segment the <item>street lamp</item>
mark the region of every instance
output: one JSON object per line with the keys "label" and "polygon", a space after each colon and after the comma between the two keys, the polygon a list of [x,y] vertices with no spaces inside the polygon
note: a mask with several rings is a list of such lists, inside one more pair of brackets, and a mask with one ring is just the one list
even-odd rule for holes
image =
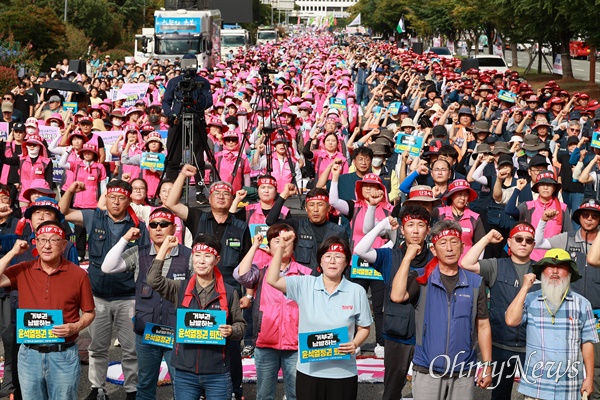
{"label": "street lamp", "polygon": [[67,20],[67,16],[68,4],[68,0],[65,0],[64,13],[64,21],[66,24]]}

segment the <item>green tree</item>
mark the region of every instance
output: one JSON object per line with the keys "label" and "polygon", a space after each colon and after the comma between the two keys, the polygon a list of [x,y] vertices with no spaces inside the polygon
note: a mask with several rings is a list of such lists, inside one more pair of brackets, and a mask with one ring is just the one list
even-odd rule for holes
{"label": "green tree", "polygon": [[10,35],[23,46],[29,46],[33,54],[37,57],[44,60],[43,67],[48,67],[56,63],[60,57],[59,50],[65,46],[66,42],[66,30],[63,21],[56,17],[56,14],[50,9],[31,5],[24,7],[15,6],[4,9],[0,14],[0,34],[6,37]]}

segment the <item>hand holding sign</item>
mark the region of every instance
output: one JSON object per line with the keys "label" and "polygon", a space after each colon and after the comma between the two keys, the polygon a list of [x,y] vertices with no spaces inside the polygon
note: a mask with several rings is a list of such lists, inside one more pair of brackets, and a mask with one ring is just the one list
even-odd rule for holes
{"label": "hand holding sign", "polygon": [[57,336],[60,337],[68,337],[76,334],[80,331],[79,330],[76,323],[65,323],[67,324],[57,325],[52,328],[52,333]]}
{"label": "hand holding sign", "polygon": [[353,341],[348,342],[340,344],[338,349],[340,353],[350,354],[354,354],[356,352],[357,348],[357,347]]}
{"label": "hand holding sign", "polygon": [[233,329],[231,325],[220,325],[218,328],[218,329],[222,336],[226,338],[231,336],[233,332]]}

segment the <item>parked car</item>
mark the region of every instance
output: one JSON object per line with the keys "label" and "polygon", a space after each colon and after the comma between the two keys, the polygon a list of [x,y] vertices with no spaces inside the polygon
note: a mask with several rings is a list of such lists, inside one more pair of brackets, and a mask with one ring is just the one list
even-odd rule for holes
{"label": "parked car", "polygon": [[450,59],[454,57],[454,54],[452,53],[448,47],[431,47],[426,51],[434,53],[440,57],[441,58],[446,58]]}
{"label": "parked car", "polygon": [[499,72],[505,72],[508,68],[506,62],[502,57],[495,55],[487,55],[479,54],[474,57],[479,61],[479,70],[482,71],[491,70],[495,70]]}
{"label": "parked car", "polygon": [[578,40],[572,40],[569,44],[569,49],[571,58],[576,59],[587,59],[590,53],[590,47],[586,42]]}

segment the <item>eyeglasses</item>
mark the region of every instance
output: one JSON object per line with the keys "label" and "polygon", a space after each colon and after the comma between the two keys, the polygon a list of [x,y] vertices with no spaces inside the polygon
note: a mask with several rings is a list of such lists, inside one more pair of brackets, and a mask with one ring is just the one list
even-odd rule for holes
{"label": "eyeglasses", "polygon": [[569,128],[570,131],[575,132],[579,132],[582,130],[578,129]]}
{"label": "eyeglasses", "polygon": [[527,245],[531,245],[535,242],[534,238],[528,237],[527,238],[520,236],[515,236],[511,239],[513,239],[517,242],[515,243],[521,244],[524,240]]}
{"label": "eyeglasses", "polygon": [[326,254],[321,258],[326,262],[332,262],[330,261],[339,262],[344,261],[346,258],[346,256],[342,254]]}
{"label": "eyeglasses", "polygon": [[227,138],[223,138],[224,142],[238,142],[238,139],[237,138],[229,137]]}
{"label": "eyeglasses", "polygon": [[173,224],[172,223],[167,221],[162,221],[160,222],[151,222],[148,224],[150,228],[155,229],[159,226],[162,228],[166,228]]}
{"label": "eyeglasses", "polygon": [[4,100],[12,101],[12,97],[3,97],[3,101]]}
{"label": "eyeglasses", "polygon": [[215,191],[210,195],[214,195],[216,197],[230,197],[233,195],[230,192],[226,191]]}
{"label": "eyeglasses", "polygon": [[115,201],[123,202],[127,201],[129,198],[125,196],[120,196],[108,195],[107,198],[109,200],[112,202],[117,202]]}
{"label": "eyeglasses", "polygon": [[57,246],[64,241],[63,240],[62,238],[50,238],[52,239],[44,238],[37,238],[35,243],[37,247],[44,247],[49,243],[51,243],[51,246]]}
{"label": "eyeglasses", "polygon": [[582,217],[580,218],[586,219],[590,218],[590,217],[595,220],[599,220],[600,218],[600,214],[594,212],[586,211],[582,211],[580,215]]}

